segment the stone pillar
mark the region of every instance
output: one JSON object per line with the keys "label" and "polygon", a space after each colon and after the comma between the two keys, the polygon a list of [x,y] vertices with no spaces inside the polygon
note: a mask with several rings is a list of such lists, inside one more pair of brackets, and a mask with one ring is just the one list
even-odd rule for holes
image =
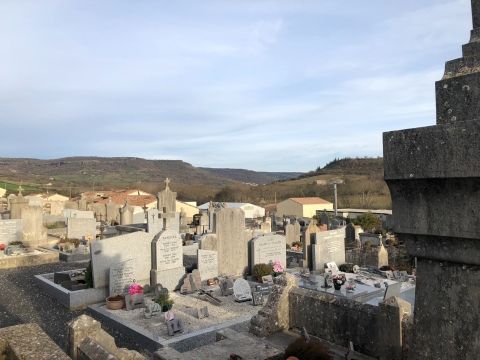
{"label": "stone pillar", "polygon": [[27,208],[28,206],[29,201],[20,194],[16,197],[11,199],[10,202],[10,219],[21,219],[21,215],[22,209]]}
{"label": "stone pillar", "polygon": [[[471,42],[463,47],[463,57],[446,63],[445,77],[436,84],[437,106],[437,126],[384,133],[384,144],[385,179],[391,191],[395,223],[394,230],[406,242],[409,254],[417,258],[417,281],[414,322],[414,359],[478,359],[480,352],[480,286],[480,74],[480,43]],[[480,0],[472,0],[474,28],[480,25]]]}

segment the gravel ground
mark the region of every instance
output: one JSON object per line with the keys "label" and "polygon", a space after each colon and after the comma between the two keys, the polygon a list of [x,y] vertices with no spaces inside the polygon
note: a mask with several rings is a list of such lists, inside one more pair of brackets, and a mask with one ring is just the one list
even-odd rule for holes
{"label": "gravel ground", "polygon": [[[84,311],[70,311],[54,299],[49,297],[40,290],[36,285],[34,279],[34,275],[72,269],[85,267],[85,263],[57,263],[37,266],[0,270],[0,328],[26,323],[37,323],[62,349],[66,350],[67,334],[67,323],[77,317],[84,313]],[[109,329],[104,327],[115,339],[118,346],[125,347],[139,351],[148,356],[139,346],[123,336]]]}

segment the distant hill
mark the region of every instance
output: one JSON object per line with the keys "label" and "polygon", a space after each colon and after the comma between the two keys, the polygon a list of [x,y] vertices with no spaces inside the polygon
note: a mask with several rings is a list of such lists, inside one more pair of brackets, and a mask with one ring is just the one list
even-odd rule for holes
{"label": "distant hill", "polygon": [[275,181],[286,180],[296,178],[302,175],[304,173],[294,172],[258,172],[250,170],[238,169],[218,168],[200,168],[221,177],[245,183],[254,184],[267,184]]}
{"label": "distant hill", "polygon": [[34,188],[48,188],[68,194],[73,187],[73,193],[94,189],[139,188],[149,191],[158,191],[163,185],[163,180],[167,177],[172,178],[172,187],[187,199],[193,197],[195,193],[204,193],[208,195],[220,190],[224,186],[249,183],[261,184],[283,179],[297,177],[301,173],[278,173],[258,172],[240,169],[222,169],[194,167],[190,164],[180,160],[149,160],[131,157],[70,157],[57,159],[45,160],[22,158],[0,158],[0,184],[4,182],[23,183]]}
{"label": "distant hill", "polygon": [[308,177],[318,175],[331,174],[335,174],[339,175],[343,174],[356,175],[383,175],[383,157],[374,158],[364,157],[362,158],[349,158],[335,159],[324,166],[323,168],[319,167],[314,171],[301,175],[300,177]]}

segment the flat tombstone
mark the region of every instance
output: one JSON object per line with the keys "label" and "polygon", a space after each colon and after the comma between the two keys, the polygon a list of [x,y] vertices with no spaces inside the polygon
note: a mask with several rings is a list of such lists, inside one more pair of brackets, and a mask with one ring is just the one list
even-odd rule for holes
{"label": "flat tombstone", "polygon": [[147,212],[147,232],[155,234],[159,233],[162,229],[162,222],[159,218],[159,211],[156,209],[149,209]]}
{"label": "flat tombstone", "polygon": [[193,291],[196,291],[201,289],[201,281],[200,272],[197,269],[193,270],[191,274],[188,275],[191,285]]}
{"label": "flat tombstone", "polygon": [[197,253],[197,259],[198,269],[200,273],[201,279],[205,281],[206,280],[214,278],[218,276],[218,255],[216,251],[204,250],[199,249]]}
{"label": "flat tombstone", "polygon": [[129,259],[129,260],[114,264],[110,268],[109,284],[109,288],[110,296],[117,295],[123,295],[127,294],[128,288],[129,285],[135,282],[134,265],[134,259]]}
{"label": "flat tombstone", "polygon": [[252,299],[252,295],[249,283],[246,280],[242,279],[236,279],[233,285],[233,293],[236,301],[242,302],[244,301],[248,301]]}
{"label": "flat tombstone", "polygon": [[251,245],[252,249],[251,254],[252,258],[251,259],[250,270],[253,271],[254,265],[259,264],[268,264],[279,260],[283,267],[286,268],[286,238],[281,235],[263,235],[256,238],[252,240]]}

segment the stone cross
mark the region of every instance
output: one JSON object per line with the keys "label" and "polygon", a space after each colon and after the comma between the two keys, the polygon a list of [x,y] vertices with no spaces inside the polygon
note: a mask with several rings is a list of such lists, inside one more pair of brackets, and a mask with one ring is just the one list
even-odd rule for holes
{"label": "stone cross", "polygon": [[18,188],[18,194],[19,196],[22,195],[23,188],[21,184]]}
{"label": "stone cross", "polygon": [[166,178],[165,181],[165,189],[169,189],[169,185],[171,181],[169,178]]}
{"label": "stone cross", "polygon": [[163,207],[163,212],[158,214],[159,219],[163,219],[163,230],[167,230],[167,219],[171,218],[175,218],[175,213],[169,212],[168,213],[166,207]]}
{"label": "stone cross", "polygon": [[475,29],[480,28],[480,0],[472,0],[472,8],[473,28]]}

